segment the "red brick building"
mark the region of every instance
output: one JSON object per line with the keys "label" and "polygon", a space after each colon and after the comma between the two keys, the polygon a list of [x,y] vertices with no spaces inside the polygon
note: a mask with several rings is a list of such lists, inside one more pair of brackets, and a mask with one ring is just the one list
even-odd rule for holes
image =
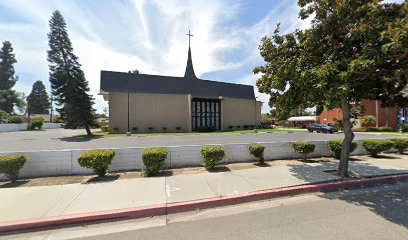
{"label": "red brick building", "polygon": [[[357,125],[354,127],[361,127],[361,120],[364,116],[369,115],[375,116],[377,120],[376,127],[388,127],[395,128],[397,125],[397,118],[398,112],[397,114],[398,109],[397,107],[389,108],[385,108],[381,107],[381,102],[377,100],[362,100],[361,105],[365,107],[365,111],[363,115],[357,121]],[[322,124],[330,124],[328,123],[334,124],[336,119],[342,119],[342,113],[341,109],[335,109],[328,111],[323,111],[319,117],[319,122]]]}

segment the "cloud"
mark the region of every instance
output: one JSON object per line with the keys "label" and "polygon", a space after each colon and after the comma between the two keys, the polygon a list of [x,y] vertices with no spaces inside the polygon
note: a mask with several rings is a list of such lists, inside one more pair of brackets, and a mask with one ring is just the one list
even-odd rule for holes
{"label": "cloud", "polygon": [[[295,1],[275,1],[265,16],[257,16],[258,10],[272,3],[259,1],[255,6],[253,2],[225,0],[199,0],[195,1],[179,0],[153,0],[149,1],[135,0],[107,0],[103,1],[95,0],[82,1],[78,0],[52,0],[48,1],[34,0],[0,0],[0,41],[9,40],[13,44],[18,62],[15,67],[20,79],[15,89],[29,94],[32,84],[37,80],[42,80],[48,88],[48,65],[46,52],[48,48],[47,34],[49,30],[48,21],[53,11],[59,9],[67,22],[69,35],[73,44],[75,54],[78,56],[90,86],[91,92],[95,97],[97,111],[101,112],[107,105],[98,94],[101,70],[125,71],[137,69],[143,73],[178,76],[183,76],[187,57],[188,39],[185,35],[189,29],[193,31],[192,46],[193,62],[196,74],[201,77],[211,74],[213,80],[251,84],[255,86],[256,76],[251,74],[253,67],[263,64],[259,55],[258,46],[261,38],[272,33],[277,23],[282,21],[282,30],[290,31],[296,28],[306,28],[310,23],[297,19],[298,8]],[[259,21],[249,24],[241,19],[242,14],[259,17]],[[266,95],[257,93],[262,101],[267,103],[268,99]],[[269,111],[269,107],[265,103],[263,111]],[[250,13],[247,6],[252,6]],[[231,74],[226,77],[223,73]]]}

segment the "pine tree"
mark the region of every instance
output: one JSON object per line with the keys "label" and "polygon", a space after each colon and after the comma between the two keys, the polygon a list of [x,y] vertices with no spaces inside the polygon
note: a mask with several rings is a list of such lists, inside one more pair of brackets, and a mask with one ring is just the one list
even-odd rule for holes
{"label": "pine tree", "polygon": [[5,41],[0,51],[0,60],[1,58],[0,67],[0,90],[10,90],[15,84],[17,80],[17,78],[15,75],[15,71],[13,65],[17,62],[15,58],[15,54],[13,53],[13,49],[11,44],[9,41]]}
{"label": "pine tree", "polygon": [[41,80],[37,80],[33,85],[33,86],[32,90],[30,94],[27,98],[27,100],[29,108],[29,113],[32,114],[47,114],[49,113],[50,103],[49,98],[44,85]]}
{"label": "pine tree", "polygon": [[13,50],[11,43],[9,41],[5,41],[0,51],[0,109],[11,115],[14,111],[14,106],[21,108],[25,105],[21,98],[21,94],[16,92],[12,89],[18,79],[15,75],[14,64],[17,62]]}
{"label": "pine tree", "polygon": [[49,76],[52,89],[52,93],[55,97],[56,104],[60,106],[59,111],[62,119],[66,122],[66,128],[72,128],[85,127],[88,135],[92,135],[89,127],[94,124],[93,107],[93,98],[88,94],[89,90],[88,83],[82,70],[77,58],[74,54],[72,45],[67,32],[67,26],[63,17],[59,11],[55,11],[49,21],[50,31],[48,35],[50,49],[48,52],[48,58],[50,71]]}

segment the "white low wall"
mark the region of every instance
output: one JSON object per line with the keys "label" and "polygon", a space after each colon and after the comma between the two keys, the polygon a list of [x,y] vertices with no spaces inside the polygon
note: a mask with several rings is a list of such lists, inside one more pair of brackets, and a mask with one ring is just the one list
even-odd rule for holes
{"label": "white low wall", "polygon": [[[92,170],[79,166],[77,159],[81,154],[88,150],[57,150],[53,151],[12,152],[0,152],[0,155],[26,153],[30,158],[20,172],[20,177],[27,178],[31,177],[63,175],[82,174],[91,174]],[[174,146],[166,147],[169,151],[168,157],[166,161],[167,167],[174,168],[188,166],[200,166],[203,162],[200,153],[200,145],[192,146]],[[123,148],[121,149],[115,149],[116,155],[108,171],[138,170],[143,168],[143,163],[141,158],[141,154],[144,148]],[[273,142],[271,143],[260,143],[266,146],[264,154],[265,160],[302,158],[302,156],[294,151],[289,142]],[[243,162],[254,161],[255,158],[249,154],[248,148],[250,144],[227,144],[222,145],[226,150],[226,156],[223,162]],[[327,141],[312,141],[316,146],[315,152],[309,156],[314,157],[322,157],[332,155],[327,146]],[[359,142],[357,149],[352,154],[357,155],[368,154]]]}
{"label": "white low wall", "polygon": [[[9,132],[22,131],[27,130],[28,124],[28,123],[10,123],[6,124],[0,124],[0,132]],[[61,123],[43,123],[42,129],[54,129],[61,128]]]}

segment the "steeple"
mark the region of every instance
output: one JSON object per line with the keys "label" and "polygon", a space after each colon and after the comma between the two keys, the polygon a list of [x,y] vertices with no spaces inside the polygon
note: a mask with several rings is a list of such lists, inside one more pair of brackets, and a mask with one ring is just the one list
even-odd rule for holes
{"label": "steeple", "polygon": [[186,69],[184,77],[197,78],[194,72],[192,61],[191,52],[190,41],[190,37],[194,35],[192,35],[190,34],[190,30],[188,34],[185,34],[189,36],[189,42],[188,57]]}

